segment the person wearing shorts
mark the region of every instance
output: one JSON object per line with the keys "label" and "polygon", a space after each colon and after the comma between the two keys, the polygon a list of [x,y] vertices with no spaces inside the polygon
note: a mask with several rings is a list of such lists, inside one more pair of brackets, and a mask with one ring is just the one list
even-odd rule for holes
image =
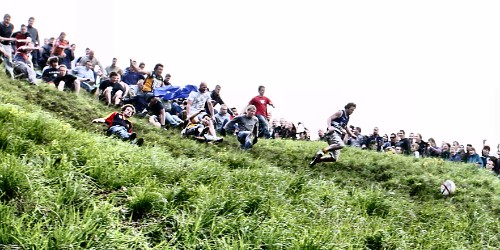
{"label": "person wearing shorts", "polygon": [[352,138],[357,138],[351,130],[346,128],[349,121],[350,116],[356,108],[356,104],[352,103],[345,104],[344,110],[340,110],[336,112],[327,119],[327,124],[328,128],[325,137],[325,139],[329,145],[329,146],[319,150],[315,155],[309,165],[311,167],[320,162],[336,162],[338,159],[341,150],[344,146],[343,137],[346,133]]}

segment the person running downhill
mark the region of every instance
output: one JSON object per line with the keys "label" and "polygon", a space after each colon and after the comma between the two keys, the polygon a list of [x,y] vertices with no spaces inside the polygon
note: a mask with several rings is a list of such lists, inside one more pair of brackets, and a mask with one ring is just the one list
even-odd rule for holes
{"label": "person running downhill", "polygon": [[[336,162],[338,159],[340,153],[340,149],[344,148],[344,143],[342,137],[347,133],[352,138],[356,138],[356,137],[347,126],[350,116],[356,108],[356,104],[351,102],[345,105],[344,110],[340,110],[335,113],[327,119],[327,124],[328,128],[325,138],[329,146],[319,150],[315,155],[309,165],[312,167],[316,164],[320,162]],[[329,153],[326,155],[324,154]]]}

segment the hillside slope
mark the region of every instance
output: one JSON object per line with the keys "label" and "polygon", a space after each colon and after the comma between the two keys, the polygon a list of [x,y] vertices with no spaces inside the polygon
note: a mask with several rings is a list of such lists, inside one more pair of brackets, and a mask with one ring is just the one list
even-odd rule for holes
{"label": "hillside slope", "polygon": [[[78,248],[119,249],[408,249],[500,249],[500,180],[487,172],[472,165],[454,164],[436,159],[418,159],[346,148],[339,162],[319,165],[311,170],[307,164],[310,157],[324,143],[277,140],[262,140],[249,152],[240,151],[233,137],[218,145],[208,145],[180,138],[179,131],[165,131],[151,127],[144,120],[133,118],[138,134],[146,139],[145,147],[139,147],[104,136],[101,126],[89,123],[93,118],[101,117],[113,111],[86,95],[58,92],[47,86],[32,87],[23,82],[7,80],[2,72],[0,76],[0,215],[0,246],[9,248],[40,249]],[[440,182],[451,178],[457,185],[457,193],[451,197],[442,197],[439,192]]]}

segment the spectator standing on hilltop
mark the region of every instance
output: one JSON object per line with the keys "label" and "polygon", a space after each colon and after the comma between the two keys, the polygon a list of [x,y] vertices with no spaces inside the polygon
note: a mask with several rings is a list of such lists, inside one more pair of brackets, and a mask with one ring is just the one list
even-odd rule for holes
{"label": "spectator standing on hilltop", "polygon": [[258,88],[259,94],[250,100],[249,105],[254,105],[256,108],[256,117],[258,118],[260,131],[259,132],[259,137],[265,136],[266,139],[269,139],[271,136],[269,132],[269,127],[267,117],[268,117],[267,106],[268,105],[273,106],[271,107],[275,108],[274,104],[272,102],[268,97],[264,96],[265,91],[265,87],[263,86],[259,86]]}
{"label": "spectator standing on hilltop", "polygon": [[111,65],[106,67],[105,69],[108,75],[108,77],[111,72],[114,72],[119,73],[117,72],[122,71],[121,68],[117,66],[117,58],[113,58],[112,60],[112,64]]}
{"label": "spectator standing on hilltop", "polygon": [[[13,68],[12,61],[12,55],[13,53],[11,44],[12,40],[10,39],[2,39],[1,43],[2,49],[2,53],[6,55],[4,56],[8,59],[7,60],[5,64],[6,72],[10,75],[13,80],[14,78]],[[0,37],[7,38],[11,38],[14,28],[14,24],[10,23],[11,17],[8,13],[4,15],[4,20],[0,25]]]}
{"label": "spectator standing on hilltop", "polygon": [[[39,47],[40,43],[40,41],[38,31],[37,29],[33,27],[33,26],[35,19],[34,17],[30,17],[28,21],[27,31],[31,34],[31,38],[34,45],[34,47]],[[37,50],[33,50],[31,54],[32,54],[32,60],[33,66],[34,68],[38,68],[38,60],[40,55],[40,51],[38,48]]]}
{"label": "spectator standing on hilltop", "polygon": [[[212,90],[210,95],[211,97],[212,106],[215,107],[217,104],[222,105],[226,103],[222,100],[222,99],[220,95],[221,86],[220,85],[216,85],[213,91]],[[229,113],[231,116],[232,113],[229,109],[227,113]],[[207,106],[204,108],[208,108],[208,106]],[[217,113],[216,111],[215,113]]]}
{"label": "spectator standing on hilltop", "polygon": [[72,67],[72,62],[75,58],[74,51],[75,53],[76,48],[76,44],[71,44],[69,48],[64,49],[64,54],[66,55],[63,59],[61,63],[62,64],[64,64],[67,68],[69,71]]}
{"label": "spectator standing on hilltop", "polygon": [[83,64],[82,65],[82,60],[86,57],[88,57],[91,50],[89,49],[91,48],[86,48],[85,51],[85,55],[80,57],[76,59],[75,64],[75,66],[82,66]]}
{"label": "spectator standing on hilltop", "polygon": [[[352,138],[356,138],[356,135],[349,129],[347,127],[350,117],[356,108],[356,104],[352,103],[345,104],[344,110],[340,110],[336,112],[331,116],[327,120],[328,132],[327,130],[326,140],[329,146],[319,150],[315,155],[313,159],[310,163],[310,167],[314,166],[316,163],[323,162],[333,162],[337,161],[339,156],[340,150],[344,147],[344,143],[342,137],[346,134]],[[328,153],[328,155],[324,154]]]}
{"label": "spectator standing on hilltop", "polygon": [[81,65],[85,65],[86,62],[89,61],[92,63],[92,69],[94,72],[94,78],[97,78],[97,74],[98,75],[95,70],[95,67],[98,66],[100,67],[102,74],[102,75],[107,76],[105,69],[98,59],[96,58],[93,50],[90,50],[87,56],[83,57],[80,62]]}
{"label": "spectator standing on hilltop", "polygon": [[[8,38],[12,37],[14,26],[10,21],[11,20],[11,16],[9,14],[5,14],[4,16],[4,20],[0,25],[0,37],[7,38]],[[12,57],[12,52],[11,41],[13,40],[4,40],[1,42],[3,50],[10,56],[7,57]]]}
{"label": "spectator standing on hilltop", "polygon": [[52,49],[54,44],[55,39],[56,38],[52,37],[47,40],[47,43],[42,46],[42,51],[40,56],[38,60],[39,69],[44,69],[44,68],[47,64],[49,57],[50,59]]}

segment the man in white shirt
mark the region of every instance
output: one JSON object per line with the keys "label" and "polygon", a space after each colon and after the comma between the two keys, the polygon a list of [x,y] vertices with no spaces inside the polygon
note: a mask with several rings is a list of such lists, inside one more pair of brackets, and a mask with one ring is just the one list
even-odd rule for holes
{"label": "man in white shirt", "polygon": [[210,91],[209,93],[207,85],[205,82],[201,82],[199,89],[195,93],[194,91],[190,93],[187,99],[188,102],[186,107],[187,117],[191,117],[195,115],[194,120],[196,122],[200,122],[207,113],[203,111],[206,103],[210,113],[211,121],[208,125],[210,134],[215,140],[219,138],[217,138],[216,133],[213,122],[214,116],[214,111],[213,106],[211,102]]}

